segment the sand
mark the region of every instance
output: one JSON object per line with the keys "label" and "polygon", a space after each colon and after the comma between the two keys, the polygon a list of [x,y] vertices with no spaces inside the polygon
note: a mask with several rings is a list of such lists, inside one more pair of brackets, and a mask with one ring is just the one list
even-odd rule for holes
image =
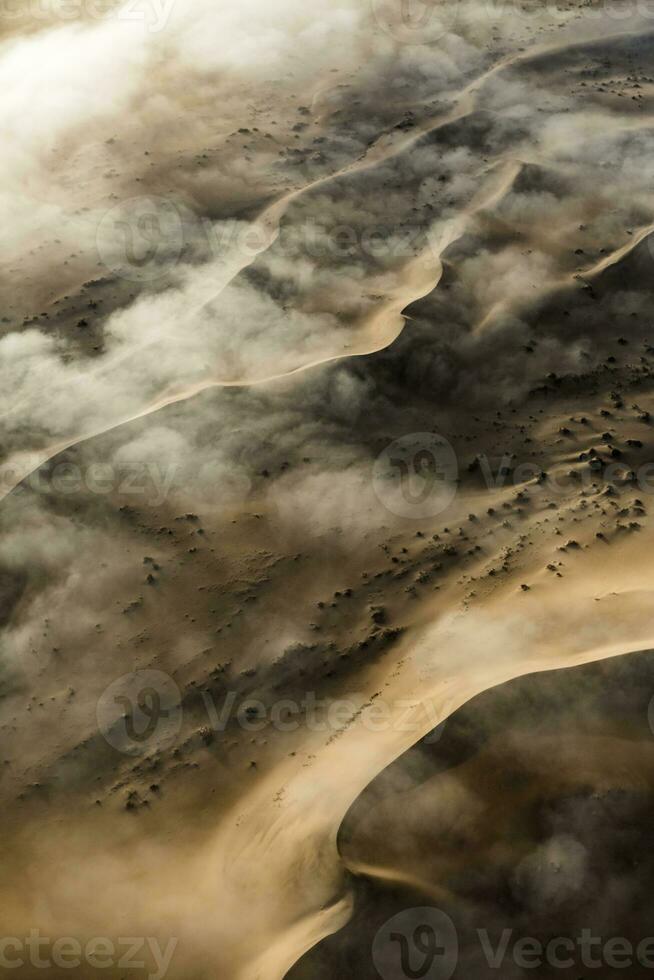
{"label": "sand", "polygon": [[[4,936],[27,937],[31,930],[84,943],[142,936],[142,965],[52,965],[53,976],[159,976],[253,980],[377,975],[371,949],[374,927],[411,902],[449,908],[467,942],[459,968],[485,977],[469,933],[471,908],[499,929],[502,891],[496,880],[483,898],[468,884],[486,862],[513,881],[511,868],[545,845],[528,827],[529,805],[544,806],[583,785],[648,795],[645,691],[612,665],[582,702],[598,699],[606,676],[625,686],[616,729],[603,731],[598,713],[592,741],[542,732],[530,752],[503,729],[459,764],[448,741],[422,741],[446,722],[443,736],[496,714],[484,699],[531,691],[513,725],[541,722],[538,684],[554,670],[546,718],[575,708],[569,703],[579,673],[605,664],[637,663],[654,644],[649,582],[651,488],[654,488],[650,311],[654,214],[650,189],[653,36],[640,14],[589,16],[587,7],[533,15],[465,8],[455,30],[428,46],[396,44],[354,3],[353,48],[333,43],[277,55],[293,77],[273,76],[259,61],[215,62],[178,10],[160,35],[138,43],[124,79],[103,68],[116,105],[103,112],[81,99],[86,80],[68,80],[69,117],[33,120],[46,146],[48,164],[21,130],[19,146],[32,165],[27,204],[4,266],[0,593],[5,874],[0,884]],[[128,224],[143,197],[179,216],[156,261],[135,264],[108,252],[98,237],[107,213]],[[57,33],[51,24],[19,24],[15,40],[85,52],[106,24]],[[504,767],[529,773],[531,790],[494,805]],[[440,769],[412,784],[419,746],[444,745]],[[596,826],[598,842],[650,813],[635,806]],[[628,773],[628,718],[639,714],[638,766]],[[567,893],[556,902],[559,930],[572,922]],[[64,85],[55,58],[39,85]],[[501,846],[483,832],[485,811],[498,823]],[[223,29],[198,2],[207,35]],[[560,781],[547,782],[546,761],[559,759]],[[130,711],[146,736],[130,738]],[[280,37],[298,29],[289,11]],[[163,970],[156,953],[174,945]],[[25,961],[16,975],[41,976]],[[256,17],[242,38],[259,38]]]}

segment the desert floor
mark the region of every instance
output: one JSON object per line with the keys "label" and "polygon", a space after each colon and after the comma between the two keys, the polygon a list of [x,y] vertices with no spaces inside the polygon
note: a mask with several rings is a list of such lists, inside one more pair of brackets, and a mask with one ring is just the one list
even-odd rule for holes
{"label": "desert floor", "polygon": [[[52,956],[48,975],[241,980],[405,978],[374,944],[380,929],[403,910],[437,906],[456,924],[459,954],[455,978],[496,977],[481,953],[476,930],[545,938],[591,928],[603,935],[647,938],[651,797],[654,612],[651,571],[654,476],[654,197],[654,20],[644,4],[450,2],[409,21],[391,1],[222,6],[196,1],[140,6],[140,20],[125,5],[68,19],[34,5],[4,18],[0,30],[0,119],[14,135],[3,162],[0,354],[0,684],[3,935],[20,943],[2,951],[19,978],[44,975],[32,956],[15,960],[33,930],[49,941],[105,939],[103,956]],[[569,975],[562,969],[523,969],[513,958],[501,977]],[[122,959],[126,937],[140,937],[139,953]]]}

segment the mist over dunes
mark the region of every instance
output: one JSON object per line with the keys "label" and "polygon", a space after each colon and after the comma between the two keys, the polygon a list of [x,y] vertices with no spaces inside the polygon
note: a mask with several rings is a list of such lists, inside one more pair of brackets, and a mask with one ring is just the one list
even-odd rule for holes
{"label": "mist over dunes", "polygon": [[[654,477],[652,304],[654,257],[654,10],[629,0],[535,4],[513,0],[344,0],[340,2],[160,0],[118,3],[22,1],[0,5],[0,127],[10,135],[0,165],[0,209],[6,234],[0,262],[0,709],[4,860],[0,965],[20,976],[253,980],[574,977],[600,966],[649,977],[649,858],[654,626],[650,577]],[[592,950],[577,941],[586,928],[603,938]]]}

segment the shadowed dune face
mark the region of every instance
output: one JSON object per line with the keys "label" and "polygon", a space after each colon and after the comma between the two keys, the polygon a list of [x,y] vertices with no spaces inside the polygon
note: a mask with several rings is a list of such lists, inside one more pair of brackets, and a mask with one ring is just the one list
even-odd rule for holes
{"label": "shadowed dune face", "polygon": [[[567,670],[533,674],[477,696],[392,764],[370,784],[349,811],[339,831],[339,853],[353,877],[354,912],[346,927],[314,948],[286,976],[293,978],[404,976],[396,950],[403,933],[416,974],[428,960],[429,945],[421,934],[443,912],[455,926],[451,935],[442,923],[434,976],[578,976],[588,969],[629,968],[629,975],[645,977],[651,968],[651,867],[646,845],[652,814],[651,769],[654,745],[647,715],[652,689],[652,653],[642,653]],[[584,929],[594,941],[583,946]],[[398,931],[390,938],[389,919]]]}
{"label": "shadowed dune face", "polygon": [[[25,940],[48,936],[49,975],[245,980],[376,975],[370,944],[382,922],[408,907],[437,904],[459,931],[462,975],[485,976],[475,929],[543,936],[591,925],[639,936],[647,917],[644,828],[649,822],[649,655],[629,653],[654,648],[650,567],[654,483],[651,158],[654,27],[645,8],[446,2],[416,20],[392,2],[189,4],[154,2],[135,11],[123,5],[69,19],[33,4],[1,12],[0,119],[16,136],[2,163],[0,206],[11,236],[1,260],[0,403],[0,777],[6,869],[0,883],[3,930],[19,977],[43,976]],[[142,937],[131,963],[120,941]],[[449,717],[440,740],[424,738]]]}

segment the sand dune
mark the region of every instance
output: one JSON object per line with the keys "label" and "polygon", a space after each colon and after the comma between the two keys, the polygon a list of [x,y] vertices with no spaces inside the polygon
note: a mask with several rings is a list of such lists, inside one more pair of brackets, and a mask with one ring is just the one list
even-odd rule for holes
{"label": "sand dune", "polygon": [[[470,118],[487,82],[508,69],[542,64],[545,57],[556,66],[556,56],[611,50],[611,38],[587,44],[536,46],[535,51],[508,55],[465,86],[457,96],[454,109],[386,146],[383,137],[360,159],[281,197],[263,211],[249,228],[247,253],[235,251],[192,273],[171,302],[155,304],[150,315],[156,328],[148,327],[144,342],[131,336],[143,318],[137,303],[133,315],[126,311],[109,330],[104,353],[91,365],[61,367],[54,358],[48,366],[54,376],[49,388],[52,403],[47,421],[40,419],[40,408],[33,392],[8,391],[9,407],[3,417],[9,431],[23,426],[26,418],[32,419],[37,443],[7,456],[5,486],[8,490],[40,463],[74,443],[213,386],[261,383],[338,358],[377,351],[396,337],[400,323],[393,297],[403,296],[405,304],[421,296],[422,280],[412,293],[413,265],[406,251],[393,255],[393,224],[388,225],[389,254],[384,256],[383,276],[374,275],[375,259],[365,250],[338,262],[335,271],[342,279],[345,272],[356,281],[368,272],[374,299],[358,309],[352,323],[328,322],[326,337],[323,332],[303,350],[305,324],[301,320],[286,339],[287,348],[268,354],[269,339],[262,344],[259,334],[244,335],[237,351],[220,320],[222,302],[248,322],[249,289],[238,289],[239,280],[261,254],[272,250],[272,262],[281,222],[294,202],[308,197],[305,207],[310,215],[315,194],[325,188],[342,195],[341,209],[352,192],[346,178],[374,168],[380,171],[378,180],[383,184],[386,164],[397,159],[399,165],[416,144]],[[426,260],[438,263],[441,241],[462,234],[466,218],[493,202],[496,191],[491,189],[461,207],[442,229],[428,211],[412,229],[414,238],[427,236]],[[151,377],[144,366],[163,343],[167,358]],[[506,299],[485,312],[480,328],[506,307]],[[322,288],[317,273],[322,277],[329,271],[324,268],[310,273],[309,291]],[[47,432],[60,414],[70,431]],[[623,33],[613,39],[618,55],[625,42]],[[334,316],[322,305],[318,308],[321,316]],[[117,389],[122,392],[120,402],[109,395]],[[234,288],[234,297],[225,301],[224,292]],[[375,194],[375,184],[368,181],[367,193]],[[200,336],[189,346],[189,331]],[[415,253],[420,242],[410,242],[411,253]],[[299,259],[308,243],[300,241]],[[316,206],[324,207],[323,197],[317,197]],[[370,226],[372,216],[365,214],[365,223]],[[406,185],[407,196],[412,192],[410,180]],[[506,166],[516,166],[509,155]],[[286,329],[283,319],[277,329]],[[277,302],[272,288],[271,303]],[[651,225],[637,233],[644,235]],[[283,332],[275,341],[284,341]]]}
{"label": "sand dune", "polygon": [[[589,925],[641,935],[647,917],[628,913],[645,891],[634,865],[649,817],[649,706],[654,625],[648,570],[654,478],[651,307],[654,217],[650,189],[654,36],[644,12],[571,5],[561,12],[463,3],[449,29],[422,44],[380,4],[322,5],[313,16],[289,0],[275,14],[252,0],[236,9],[195,1],[155,31],[86,15],[67,27],[31,12],[2,32],[0,76],[17,80],[10,122],[51,90],[61,96],[20,131],[5,174],[13,204],[0,350],[2,440],[0,574],[2,767],[6,872],[0,885],[6,937],[66,938],[82,948],[102,936],[112,952],[51,964],[52,975],[269,980],[380,975],[373,948],[379,928],[402,910],[435,905],[455,919],[461,946],[456,976],[489,976],[474,936],[478,924],[542,936],[578,926],[579,882],[607,904],[588,902]],[[107,106],[89,100],[81,56],[94,59]],[[143,937],[135,966],[114,955],[125,936]],[[619,843],[627,824],[635,843],[621,865]],[[17,975],[39,977],[43,969],[25,956]],[[114,66],[107,50],[119,35],[127,44]],[[32,78],[22,68],[38,57],[43,70]]]}
{"label": "sand dune", "polygon": [[[368,950],[382,921],[409,906],[433,902],[456,918],[460,941],[459,958],[478,976],[492,976],[495,972],[483,955],[473,926],[483,924],[494,941],[504,928],[548,929],[552,935],[575,935],[570,930],[592,919],[598,935],[629,934],[636,924],[631,905],[648,874],[629,875],[611,828],[618,811],[632,825],[627,849],[633,862],[640,865],[638,815],[647,809],[651,739],[646,719],[652,655],[643,654],[569,670],[531,675],[478,696],[451,717],[440,739],[417,744],[375,780],[348,814],[338,846],[349,870],[355,875],[357,908],[348,929],[317,947],[289,974],[294,977],[375,976]],[[606,888],[615,894],[610,913],[602,898]],[[645,918],[649,898],[644,894],[636,900]],[[639,704],[639,714],[624,711],[626,690],[630,705]],[[383,852],[387,863],[379,868],[370,864]],[[502,966],[511,975],[510,957]]]}

